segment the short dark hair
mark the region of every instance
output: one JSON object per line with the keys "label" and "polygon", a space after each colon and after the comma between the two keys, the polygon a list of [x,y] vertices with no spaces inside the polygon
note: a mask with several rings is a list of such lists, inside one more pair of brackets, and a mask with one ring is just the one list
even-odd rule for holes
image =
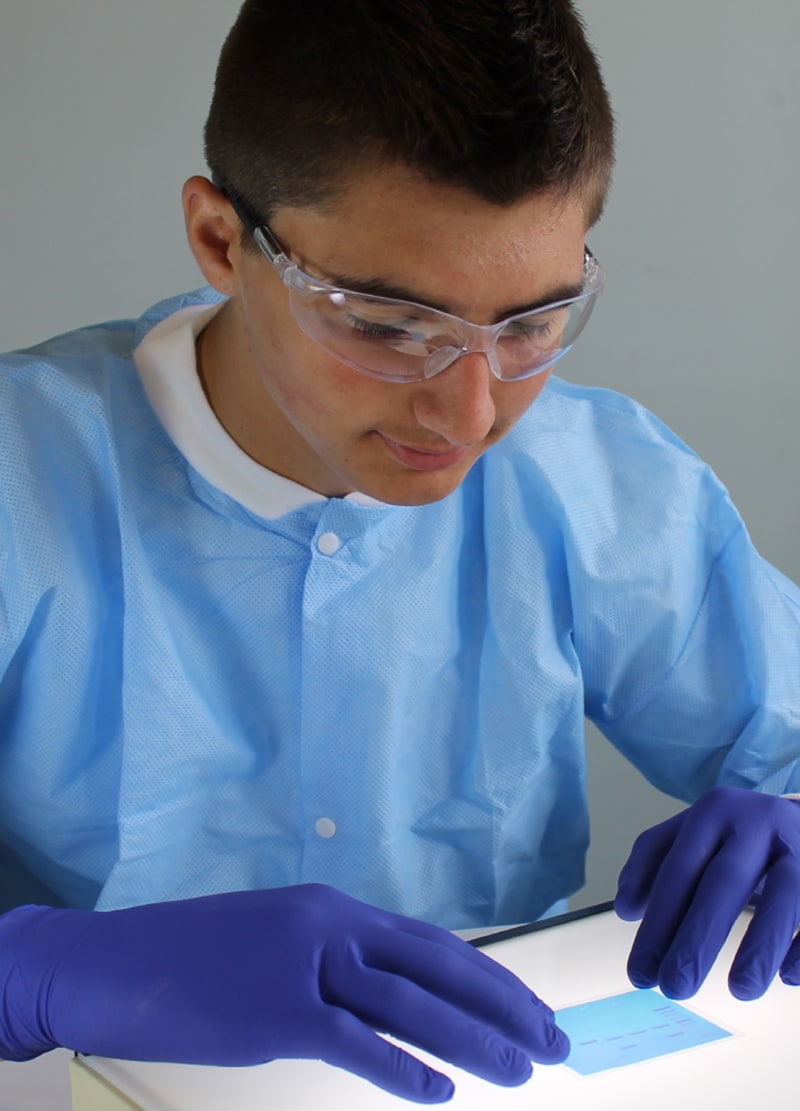
{"label": "short dark hair", "polygon": [[205,136],[207,162],[215,180],[255,222],[268,221],[277,206],[306,207],[332,201],[354,172],[381,163],[401,161],[434,181],[456,185],[501,206],[548,189],[585,195],[592,224],[600,216],[609,186],[613,159],[613,118],[599,65],[587,41],[583,25],[570,0],[246,0],[222,50]]}

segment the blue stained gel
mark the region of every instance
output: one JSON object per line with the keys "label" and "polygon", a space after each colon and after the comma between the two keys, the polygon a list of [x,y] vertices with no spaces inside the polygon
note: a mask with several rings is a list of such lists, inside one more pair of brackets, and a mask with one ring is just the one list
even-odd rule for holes
{"label": "blue stained gel", "polygon": [[639,1062],[731,1036],[730,1032],[714,1024],[652,990],[640,989],[567,1008],[556,1013],[557,1024],[568,1034],[572,1048],[566,1064],[583,1076]]}

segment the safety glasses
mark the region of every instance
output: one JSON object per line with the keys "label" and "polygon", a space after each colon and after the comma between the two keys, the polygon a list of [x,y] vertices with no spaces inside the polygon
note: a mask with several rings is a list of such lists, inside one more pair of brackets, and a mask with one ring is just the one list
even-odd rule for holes
{"label": "safety glasses", "polygon": [[375,378],[395,382],[410,382],[433,378],[465,354],[479,352],[485,355],[493,374],[502,381],[517,381],[546,371],[568,352],[585,326],[604,283],[604,270],[587,248],[585,255],[583,281],[579,295],[511,316],[491,325],[475,324],[429,306],[344,289],[308,275],[291,260],[264,224],[253,229],[254,239],[289,291],[290,308],[300,329],[328,353],[354,369]]}
{"label": "safety glasses", "polygon": [[214,184],[227,196],[238,216],[288,289],[292,313],[303,333],[338,360],[368,376],[391,382],[417,382],[438,375],[467,353],[484,353],[494,376],[504,381],[517,381],[549,369],[573,346],[588,321],[604,282],[603,268],[587,247],[583,260],[583,279],[578,296],[515,314],[494,324],[475,324],[426,305],[345,289],[309,275],[292,262],[266,224],[253,219],[249,208],[236,193],[214,179]]}

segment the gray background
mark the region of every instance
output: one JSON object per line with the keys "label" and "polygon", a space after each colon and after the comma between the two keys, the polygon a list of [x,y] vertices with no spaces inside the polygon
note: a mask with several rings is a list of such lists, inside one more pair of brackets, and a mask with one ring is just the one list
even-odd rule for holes
{"label": "gray background", "polygon": [[[580,4],[612,94],[619,127],[619,157],[613,198],[590,243],[608,270],[608,286],[588,332],[560,369],[575,380],[618,388],[648,405],[714,466],[737,502],[761,551],[793,578],[800,578],[800,444],[795,432],[799,395],[794,317],[800,262],[798,199],[800,116],[800,4],[795,0],[623,0],[585,0]],[[183,238],[179,194],[184,178],[203,170],[201,135],[219,46],[238,9],[238,0],[70,0],[33,0],[4,7],[0,40],[0,241],[0,348],[25,345],[77,325],[137,313],[159,298],[201,283]],[[608,898],[634,834],[677,808],[633,773],[604,741],[590,731],[593,838],[587,887],[576,903]]]}

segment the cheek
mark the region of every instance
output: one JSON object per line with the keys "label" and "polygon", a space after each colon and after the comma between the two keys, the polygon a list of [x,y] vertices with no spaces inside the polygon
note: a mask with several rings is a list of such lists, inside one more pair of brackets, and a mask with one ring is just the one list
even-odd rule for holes
{"label": "cheek", "polygon": [[252,363],[274,403],[295,426],[311,433],[312,426],[327,436],[337,428],[369,431],[386,416],[387,411],[395,414],[400,400],[397,386],[379,382],[347,366],[329,355],[300,331],[287,306],[284,311],[276,310],[267,316],[248,313],[246,330]]}
{"label": "cheek", "polygon": [[332,381],[327,364],[328,359],[320,349],[299,332],[292,318],[286,314],[274,314],[271,318],[259,320],[255,328],[248,328],[248,340],[251,358],[257,374],[276,405],[286,414],[322,415],[326,408],[324,398]]}
{"label": "cheek", "polygon": [[327,438],[337,430],[357,429],[362,426],[372,427],[381,406],[381,384],[339,362],[304,337],[298,342],[294,336],[290,343],[272,343],[267,358],[260,361],[262,376],[272,397],[293,423],[310,433],[315,429]]}

